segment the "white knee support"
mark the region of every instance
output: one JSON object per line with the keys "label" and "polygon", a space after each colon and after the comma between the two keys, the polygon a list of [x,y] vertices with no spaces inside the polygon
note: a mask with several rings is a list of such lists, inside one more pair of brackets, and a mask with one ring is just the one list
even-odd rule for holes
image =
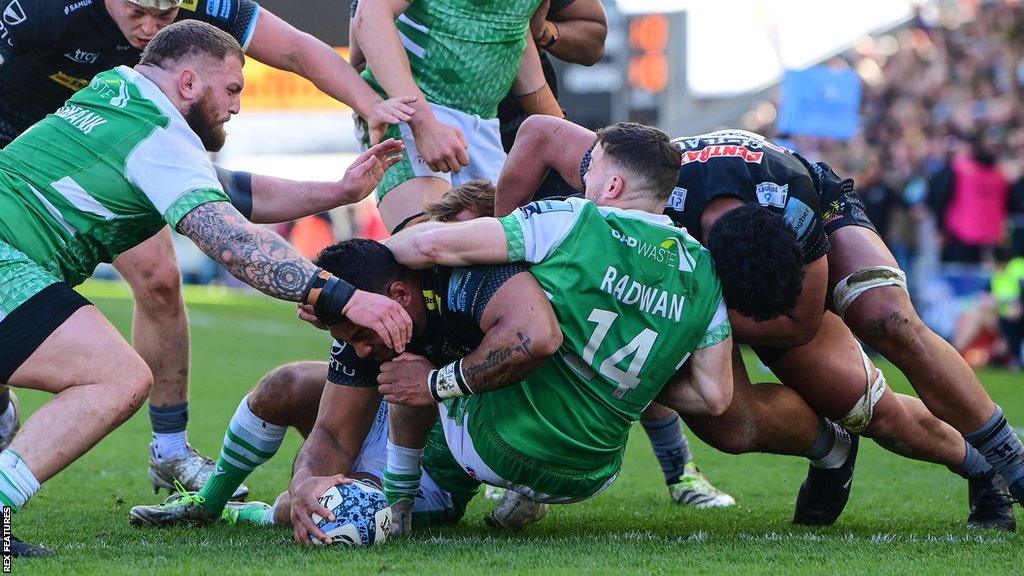
{"label": "white knee support", "polygon": [[897,268],[886,266],[877,266],[859,269],[840,281],[836,286],[833,292],[833,303],[835,311],[842,318],[851,304],[863,293],[874,288],[885,286],[898,286],[907,291],[906,273]]}
{"label": "white knee support", "polygon": [[887,388],[887,382],[881,370],[874,366],[861,348],[862,361],[864,366],[866,381],[865,393],[848,413],[838,420],[839,424],[848,431],[855,434],[862,432],[870,423],[873,417],[873,409]]}

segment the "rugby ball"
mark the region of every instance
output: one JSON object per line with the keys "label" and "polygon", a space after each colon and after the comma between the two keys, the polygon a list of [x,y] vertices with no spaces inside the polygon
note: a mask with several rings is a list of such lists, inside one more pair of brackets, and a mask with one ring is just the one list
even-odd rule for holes
{"label": "rugby ball", "polygon": [[[391,511],[384,493],[379,488],[365,481],[355,480],[348,484],[338,484],[330,488],[319,498],[319,502],[334,514],[335,518],[332,522],[316,514],[312,514],[312,519],[322,531],[331,537],[332,543],[348,546],[371,546],[385,542],[390,531]],[[321,545],[319,540],[311,538],[314,544]]]}

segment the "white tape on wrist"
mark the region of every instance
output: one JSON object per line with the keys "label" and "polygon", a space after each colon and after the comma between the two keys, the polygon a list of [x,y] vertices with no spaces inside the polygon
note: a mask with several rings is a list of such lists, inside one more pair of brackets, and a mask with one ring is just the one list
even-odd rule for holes
{"label": "white tape on wrist", "polygon": [[462,372],[460,359],[428,373],[428,388],[433,399],[439,403],[446,399],[474,394],[466,382]]}

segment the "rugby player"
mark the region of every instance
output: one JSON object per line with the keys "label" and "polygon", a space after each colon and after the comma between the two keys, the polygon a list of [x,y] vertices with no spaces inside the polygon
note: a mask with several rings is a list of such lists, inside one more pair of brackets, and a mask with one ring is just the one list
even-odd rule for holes
{"label": "rugby player", "polygon": [[[0,380],[12,386],[45,390],[56,395],[29,418],[0,457],[0,503],[17,511],[47,481],[133,414],[145,400],[154,377],[145,363],[95,307],[70,288],[88,278],[98,263],[107,262],[169,224],[193,241],[216,262],[244,282],[276,298],[313,305],[324,314],[340,316],[378,332],[386,344],[401,352],[411,333],[411,319],[397,303],[383,296],[359,291],[305,260],[277,235],[246,220],[227,200],[206,153],[221,148],[226,136],[222,126],[239,110],[244,54],[236,39],[208,24],[190,19],[165,28],[148,44],[136,68],[120,67],[100,74],[62,106],[0,152],[0,340],[8,344],[0,351]],[[43,555],[47,551],[15,540],[12,551],[20,555]]]}
{"label": "rugby player", "polygon": [[[131,512],[131,523],[144,526],[184,523],[208,523],[222,517],[232,522],[291,524],[290,495],[284,492],[271,507],[255,501],[244,505],[228,504],[228,496],[255,467],[270,458],[277,450],[288,425],[308,439],[315,426],[321,430],[302,450],[319,454],[323,440],[334,440],[338,447],[319,476],[325,477],[338,473],[357,478],[367,473],[378,485],[383,472],[387,431],[387,409],[375,387],[380,363],[389,357],[381,354],[379,338],[345,329],[351,345],[334,341],[329,362],[295,362],[272,370],[240,404],[225,439],[218,464],[225,473],[209,480],[199,493],[171,500],[160,506],[135,506]],[[536,283],[517,266],[488,267],[420,272],[399,269],[389,251],[378,244],[363,239],[343,242],[324,251],[315,263],[343,279],[346,271],[361,272],[360,279],[388,294],[396,281],[422,296],[422,301],[407,300],[405,306],[418,325],[409,349],[418,350],[442,364],[459,358],[481,342],[481,319],[498,318],[503,331],[513,325],[502,317],[514,313],[529,325],[544,326],[554,317],[541,295],[534,307],[523,295],[537,294]],[[494,188],[487,181],[473,181],[450,191],[426,209],[422,220],[462,221],[493,213]],[[434,457],[436,475],[449,481],[445,496],[431,479],[424,484],[425,497],[417,499],[417,510],[425,506],[434,513],[443,512],[440,519],[457,520],[478,485],[462,473],[437,472],[436,466],[446,459]],[[308,534],[323,536],[309,521],[308,516],[297,524],[297,542],[308,543]],[[303,489],[295,496],[309,508],[320,494]],[[299,313],[307,321],[320,323],[305,307]],[[557,335],[550,330],[542,337],[553,338]],[[255,452],[238,442],[259,448]],[[528,288],[521,293],[516,286]]]}
{"label": "rugby player", "polygon": [[[586,499],[606,489],[618,474],[629,429],[647,405],[666,389],[671,407],[689,413],[715,415],[727,408],[732,393],[730,328],[708,251],[665,217],[653,214],[668,198],[678,173],[679,152],[662,132],[635,124],[621,124],[602,130],[585,194],[607,206],[600,208],[589,200],[545,201],[529,205],[503,219],[484,218],[453,225],[427,223],[398,233],[387,243],[400,263],[418,268],[438,264],[526,262],[553,305],[564,339],[558,355],[527,376],[508,360],[532,354],[525,338],[511,339],[486,357],[475,353],[442,367],[408,353],[382,366],[379,381],[391,412],[391,439],[383,484],[392,506],[394,534],[407,534],[411,528],[413,498],[419,486],[425,434],[438,415],[451,453],[462,468],[484,483],[507,488],[541,503],[567,503]],[[689,358],[690,386],[665,386]],[[638,244],[651,250],[638,256]]]}
{"label": "rugby player", "polygon": [[[306,377],[310,366],[291,366],[298,377],[288,377],[289,366],[274,372],[240,403],[226,434],[218,465],[223,472],[211,478],[199,493],[186,495],[159,506],[134,506],[130,521],[135,525],[206,524],[225,516],[230,521],[294,524],[297,543],[310,544],[310,536],[325,542],[329,539],[311,522],[311,513],[329,516],[316,499],[330,486],[348,477],[367,477],[379,484],[385,461],[389,411],[376,387],[381,364],[395,356],[378,337],[345,320],[329,325],[334,337],[330,364],[312,363],[322,377],[319,382]],[[537,365],[556,350],[562,338],[552,309],[533,277],[520,265],[450,268],[415,271],[399,266],[385,246],[371,240],[348,240],[325,249],[315,263],[338,277],[397,300],[414,320],[414,336],[407,348],[441,365],[461,358],[485,342],[513,339],[520,335],[530,340],[534,356],[519,359],[523,365]],[[294,426],[306,439],[296,459],[291,487],[270,507],[258,502],[224,508],[235,486],[256,467],[277,452],[288,426]],[[435,453],[423,463],[427,477],[415,508],[421,520],[458,521],[478,485],[435,448]]]}
{"label": "rugby player", "polygon": [[[819,214],[819,202],[831,171],[821,164],[815,169],[797,156],[750,133],[725,132],[676,140],[684,153],[678,181],[665,212],[707,241],[720,271],[738,341],[754,344],[760,358],[821,415],[832,417],[849,430],[875,438],[887,448],[903,455],[944,464],[970,481],[971,526],[1013,529],[1012,508],[984,448],[990,444],[958,441],[915,399],[888,391],[883,376],[871,364],[837,316],[823,311],[828,274],[829,242]],[[549,168],[555,168],[573,185],[582,186],[594,133],[562,120],[539,118],[530,120],[521,131],[522,148],[509,159],[514,170],[503,171],[496,208],[500,214],[527,195]],[[710,443],[732,452],[756,450],[793,454],[814,437],[807,425],[805,435],[795,435],[797,417],[777,419],[767,407],[787,405],[792,411],[792,402],[757,400],[762,393],[737,384],[733,406],[725,416],[713,420],[687,419],[693,430]],[[832,524],[846,505],[854,461],[848,457],[843,465],[831,470],[813,462],[797,503],[795,522],[807,524]],[[794,249],[804,265],[786,274],[768,241],[787,232],[766,230],[769,223],[735,227],[727,242],[708,232],[720,218],[746,204],[768,209],[749,210],[751,215],[775,211],[782,217],[796,236]],[[781,291],[792,293],[792,312],[780,318],[757,308],[767,295]],[[843,183],[849,210],[856,199],[850,182]],[[861,227],[871,225],[863,216],[845,221]],[[777,276],[764,285],[757,283],[769,272]],[[830,386],[822,386],[816,377],[827,375]]]}
{"label": "rugby player", "polygon": [[[406,146],[405,158],[387,172],[377,191],[381,216],[388,229],[393,231],[401,222],[423,211],[423,205],[440,197],[450,187],[478,178],[496,181],[506,155],[502,148],[497,113],[498,104],[510,90],[528,96],[537,92],[545,83],[529,23],[543,0],[510,0],[482,5],[470,0],[360,0],[351,20],[351,34],[367,63],[362,77],[382,95],[416,98],[408,104],[417,113],[408,121],[389,127],[385,136],[403,140]],[[550,102],[533,102],[529,96],[525,104],[550,109]],[[360,130],[364,147],[372,143],[365,130]]]}
{"label": "rugby player", "polygon": [[[271,66],[302,75],[333,98],[349,104],[366,119],[379,137],[387,123],[408,120],[413,112],[404,99],[383,101],[332,48],[291,26],[251,0],[0,0],[0,12],[4,12],[3,40],[0,44],[0,146],[5,146],[34,123],[55,110],[99,73],[117,66],[138,64],[140,52],[158,30],[177,20],[196,19],[210,23],[234,36],[250,56]],[[187,317],[180,291],[180,278],[169,228],[165,228],[141,245],[119,256],[113,263],[136,295],[132,335],[133,345],[155,374],[149,412],[153,432],[148,473],[155,488],[170,489],[175,478],[195,490],[213,470],[212,462],[187,445],[189,350]],[[0,397],[0,431],[0,447],[7,446],[18,424],[6,390]],[[234,187],[245,187],[251,178],[249,174],[217,170],[229,195]],[[290,205],[300,208],[302,198],[296,198]]]}

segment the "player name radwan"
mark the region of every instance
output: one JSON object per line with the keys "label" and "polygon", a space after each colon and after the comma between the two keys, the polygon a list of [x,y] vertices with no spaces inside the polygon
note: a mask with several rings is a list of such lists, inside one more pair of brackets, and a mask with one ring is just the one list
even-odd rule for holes
{"label": "player name radwan", "polygon": [[601,283],[600,288],[624,304],[634,306],[646,314],[660,316],[678,323],[681,319],[685,300],[684,296],[646,285],[634,280],[627,274],[622,274],[613,266],[609,266]]}
{"label": "player name radwan", "polygon": [[108,121],[95,113],[72,104],[66,104],[53,113],[54,115],[66,121],[74,127],[87,135],[95,128],[107,122]]}

